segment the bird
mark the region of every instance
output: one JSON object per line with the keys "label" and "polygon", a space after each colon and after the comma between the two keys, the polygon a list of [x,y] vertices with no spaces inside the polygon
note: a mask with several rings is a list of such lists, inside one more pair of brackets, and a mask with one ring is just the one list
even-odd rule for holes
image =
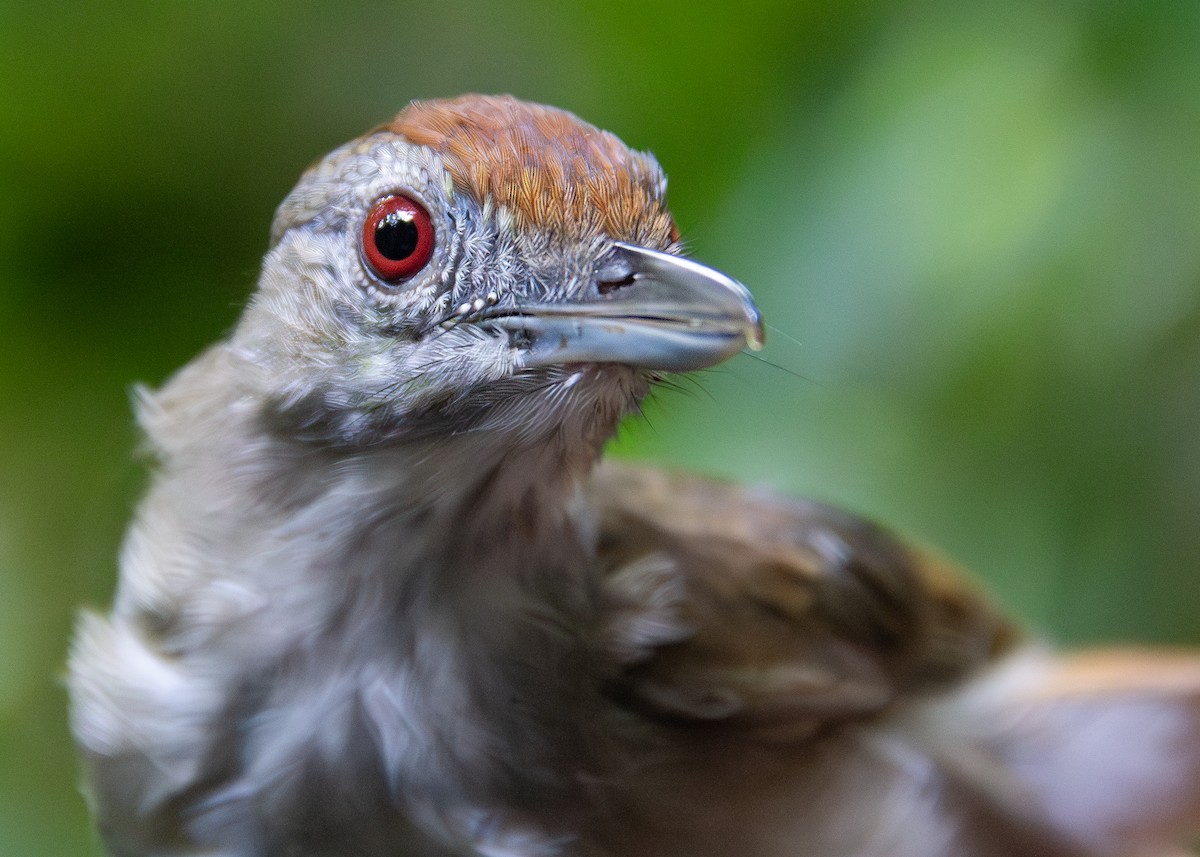
{"label": "bird", "polygon": [[86,792],[107,850],[118,857],[574,857],[1166,857],[1184,854],[1200,820],[1200,654],[1132,647],[1062,652],[1027,632],[947,559],[853,513],[757,487],[604,459],[604,445],[658,383],[763,345],[763,320],[742,283],[685,255],[657,160],[563,110],[501,95],[412,102],[393,119],[311,165],[277,210],[259,281],[236,327],[156,390],[136,394],[153,475],[122,546],[112,609],[81,612],[68,663],[72,732],[82,755]]}

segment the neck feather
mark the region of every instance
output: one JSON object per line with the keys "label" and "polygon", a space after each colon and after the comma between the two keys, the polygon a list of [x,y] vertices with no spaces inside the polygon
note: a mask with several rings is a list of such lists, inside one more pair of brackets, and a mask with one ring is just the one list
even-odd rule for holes
{"label": "neck feather", "polygon": [[343,723],[344,742],[361,741],[364,732],[377,747],[386,788],[401,795],[459,793],[465,813],[501,794],[532,806],[572,805],[598,740],[584,731],[597,727],[599,668],[590,640],[598,598],[587,541],[573,499],[596,458],[599,444],[514,443],[482,431],[446,438],[334,448],[282,437],[267,428],[259,407],[213,368],[226,357],[212,351],[144,405],[143,422],[163,464],[128,541],[118,610],[154,632],[175,653],[229,669],[230,685],[265,687],[250,704],[261,710],[303,709],[306,723],[321,723],[326,733],[312,743],[328,745],[336,717],[309,710],[311,694],[361,713]]}

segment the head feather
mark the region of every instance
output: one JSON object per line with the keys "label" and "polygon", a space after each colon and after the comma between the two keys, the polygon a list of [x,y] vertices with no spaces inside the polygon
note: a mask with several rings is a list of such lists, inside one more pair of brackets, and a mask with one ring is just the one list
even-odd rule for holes
{"label": "head feather", "polygon": [[490,201],[511,211],[519,227],[538,227],[572,241],[602,235],[650,246],[665,247],[678,237],[665,201],[665,176],[652,156],[629,149],[615,136],[586,123],[567,111],[523,102],[509,96],[466,95],[452,100],[413,102],[385,128],[413,143],[433,148],[440,154],[457,188],[482,203]]}

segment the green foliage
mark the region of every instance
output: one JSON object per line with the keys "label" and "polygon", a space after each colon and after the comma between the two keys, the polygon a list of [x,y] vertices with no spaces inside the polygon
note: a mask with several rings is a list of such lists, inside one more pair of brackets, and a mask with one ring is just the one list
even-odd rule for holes
{"label": "green foliage", "polygon": [[409,98],[498,90],[564,106],[657,154],[672,177],[674,209],[696,254],[750,284],[772,325],[764,363],[746,355],[697,379],[695,397],[667,391],[624,432],[617,451],[819,495],[874,515],[970,564],[1029,623],[1060,640],[1199,641],[1200,462],[1200,6],[1193,1],[1129,3],[795,2],[686,3],[360,2],[0,3],[0,672],[0,854],[98,854],[78,797],[58,678],[75,605],[108,600],[120,533],[141,484],[126,396],[131,381],[157,382],[232,323],[253,279],[273,207],[312,158],[394,113]]}

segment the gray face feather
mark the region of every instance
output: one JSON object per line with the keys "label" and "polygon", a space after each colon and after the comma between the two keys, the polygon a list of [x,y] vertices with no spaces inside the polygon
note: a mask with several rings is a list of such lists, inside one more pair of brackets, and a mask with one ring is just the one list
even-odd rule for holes
{"label": "gray face feather", "polygon": [[[663,230],[665,180],[650,156],[636,155],[640,170],[648,175],[634,221],[621,233],[656,237],[657,247],[626,244],[596,227],[566,229],[537,206],[555,211],[584,192],[574,187],[532,183],[532,213],[513,209],[460,188],[438,153],[383,131],[339,149],[311,170],[280,208],[273,230],[275,239],[260,286],[232,343],[265,372],[266,392],[282,421],[308,437],[348,443],[473,431],[517,432],[523,441],[561,432],[567,441],[592,450],[661,372],[703,368],[761,341],[761,324],[749,293],[737,281],[671,253],[679,247]],[[431,259],[410,278],[397,283],[382,282],[366,262],[361,228],[373,203],[389,194],[401,194],[418,202],[429,214],[435,236]],[[617,199],[596,198],[597,208],[626,202],[616,190],[602,188]]]}
{"label": "gray face feather", "polygon": [[[449,432],[511,429],[533,437],[568,423],[572,409],[592,418],[598,408],[609,425],[647,390],[649,375],[613,364],[603,373],[559,366],[539,369],[525,366],[521,332],[465,321],[459,309],[484,303],[489,309],[561,301],[586,293],[612,250],[610,242],[552,243],[549,236],[516,231],[510,215],[453,189],[435,154],[387,133],[342,148],[308,175],[280,208],[263,278],[231,345],[260,368],[264,397],[272,402],[280,420],[308,438],[352,443],[441,435]],[[397,190],[411,195],[428,209],[438,236],[430,263],[411,279],[393,287],[377,280],[364,263],[359,245],[362,222],[375,199]],[[566,389],[574,390],[575,408],[563,408]],[[592,406],[579,407],[579,397],[594,399]]]}

